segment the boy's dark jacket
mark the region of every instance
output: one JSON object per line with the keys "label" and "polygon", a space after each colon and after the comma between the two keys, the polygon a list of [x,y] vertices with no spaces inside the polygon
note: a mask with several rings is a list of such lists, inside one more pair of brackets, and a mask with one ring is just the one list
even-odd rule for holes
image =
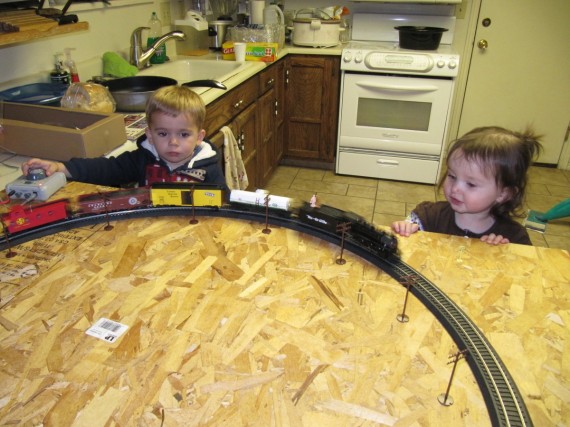
{"label": "boy's dark jacket", "polygon": [[87,183],[118,187],[136,183],[140,186],[147,186],[147,170],[154,165],[159,165],[167,174],[171,174],[185,178],[189,176],[204,175],[200,170],[205,171],[204,181],[195,181],[215,184],[226,185],[224,175],[219,162],[219,155],[213,145],[208,141],[204,140],[194,156],[187,165],[182,165],[172,172],[164,161],[160,159],[154,148],[143,135],[137,142],[137,149],[125,152],[116,157],[80,158],[74,158],[64,163],[73,180]]}

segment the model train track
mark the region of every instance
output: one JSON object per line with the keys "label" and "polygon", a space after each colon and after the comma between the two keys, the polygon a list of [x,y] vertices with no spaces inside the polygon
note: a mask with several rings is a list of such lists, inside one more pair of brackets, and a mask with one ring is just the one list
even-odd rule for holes
{"label": "model train track", "polygon": [[[496,352],[483,334],[461,309],[434,284],[420,273],[405,263],[396,255],[377,254],[370,252],[362,242],[351,241],[349,237],[344,243],[346,248],[384,271],[401,284],[410,287],[410,292],[423,303],[440,322],[453,339],[459,350],[467,350],[467,360],[483,394],[492,423],[498,426],[532,426],[532,422],[520,393],[513,379]],[[228,208],[219,209],[182,207],[155,207],[128,211],[114,212],[71,219],[20,233],[8,242],[4,236],[0,241],[0,251],[40,237],[80,227],[103,223],[108,221],[161,216],[214,216],[268,223],[296,230],[339,245],[340,240],[338,235],[298,221],[294,218],[285,218],[254,212],[249,212]]]}

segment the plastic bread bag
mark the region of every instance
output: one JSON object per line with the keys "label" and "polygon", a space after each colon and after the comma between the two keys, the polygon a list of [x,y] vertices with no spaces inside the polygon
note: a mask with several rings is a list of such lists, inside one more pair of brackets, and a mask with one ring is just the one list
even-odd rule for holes
{"label": "plastic bread bag", "polygon": [[113,113],[116,108],[116,104],[111,94],[105,86],[95,83],[86,83],[80,82],[71,84],[64,95],[61,101],[61,106],[65,108],[104,113]]}

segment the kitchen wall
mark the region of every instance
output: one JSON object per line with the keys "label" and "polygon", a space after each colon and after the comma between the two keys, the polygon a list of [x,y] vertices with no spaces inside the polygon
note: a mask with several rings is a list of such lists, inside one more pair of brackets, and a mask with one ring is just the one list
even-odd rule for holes
{"label": "kitchen wall", "polygon": [[[168,20],[163,18],[168,13],[174,20],[180,8],[184,9],[184,0],[111,0],[111,6],[106,6],[102,2],[73,4],[68,13],[77,14],[80,21],[88,21],[90,30],[0,48],[0,90],[28,83],[49,81],[49,73],[53,68],[53,57],[56,52],[62,52],[64,48],[75,48],[72,55],[78,67],[80,78],[86,80],[102,72],[102,53],[109,51],[117,51],[127,58],[132,30],[137,27],[146,25],[152,12],[156,11],[162,17],[165,32],[170,29]],[[352,13],[359,12],[390,13],[396,11],[418,14],[428,13],[448,15],[455,13],[456,6],[439,6],[404,4],[355,3],[347,2],[344,4]],[[302,9],[308,7],[307,2],[302,0],[284,0],[284,8],[289,9]],[[332,6],[329,0],[311,0],[309,5],[314,8]],[[166,50],[174,53],[175,49],[174,43],[169,43]],[[457,39],[460,46],[463,44],[460,30]]]}
{"label": "kitchen wall", "polygon": [[63,52],[63,48],[75,48],[72,55],[78,67],[80,78],[85,81],[95,75],[100,75],[102,70],[102,54],[108,51],[116,51],[128,58],[131,31],[136,27],[146,25],[153,11],[160,11],[160,0],[112,0],[110,7],[101,2],[91,3],[80,3],[72,5],[68,13],[73,13],[78,15],[80,21],[88,21],[90,30],[9,46],[0,46],[0,90],[21,84],[49,81],[49,73],[53,69],[54,53]]}

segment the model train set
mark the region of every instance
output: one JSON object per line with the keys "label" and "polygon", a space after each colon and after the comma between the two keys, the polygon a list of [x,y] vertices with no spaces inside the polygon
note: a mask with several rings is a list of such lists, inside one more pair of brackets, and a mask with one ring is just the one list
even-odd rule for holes
{"label": "model train set", "polygon": [[235,190],[227,194],[220,186],[184,183],[160,183],[147,187],[127,189],[83,195],[73,199],[63,199],[32,205],[16,205],[2,215],[4,234],[0,244],[2,250],[23,242],[85,224],[128,218],[197,214],[205,216],[218,216],[270,223],[300,231],[337,244],[341,241],[350,250],[383,270],[401,284],[405,286],[433,313],[453,338],[458,348],[468,354],[467,360],[478,382],[494,425],[533,425],[523,400],[512,378],[497,354],[484,336],[463,311],[434,284],[400,259],[396,236],[377,228],[358,215],[329,206],[312,206],[307,203],[299,203],[290,198],[272,195],[262,191],[252,192]]}

